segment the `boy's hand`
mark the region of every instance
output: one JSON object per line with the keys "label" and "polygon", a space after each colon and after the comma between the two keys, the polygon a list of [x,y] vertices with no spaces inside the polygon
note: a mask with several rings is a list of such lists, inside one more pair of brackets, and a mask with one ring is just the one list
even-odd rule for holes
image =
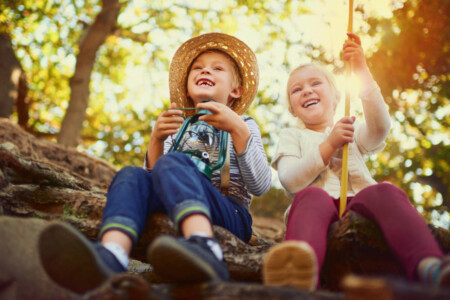
{"label": "boy's hand", "polygon": [[349,36],[350,41],[345,42],[343,48],[343,60],[349,62],[352,70],[356,74],[361,77],[364,82],[371,82],[373,79],[369,69],[367,65],[363,50],[361,46],[361,41],[358,35],[351,33],[347,33],[348,38]]}
{"label": "boy's hand", "polygon": [[199,118],[200,121],[203,121],[211,125],[220,130],[226,131],[230,133],[238,129],[240,125],[246,126],[245,124],[236,112],[235,112],[229,107],[223,104],[216,102],[211,101],[209,102],[199,103],[197,106],[198,109],[207,109],[213,114],[209,115],[204,115]]}
{"label": "boy's hand", "polygon": [[344,144],[353,142],[354,128],[353,124],[355,120],[354,116],[349,117],[344,117],[337,122],[330,133],[325,142],[329,144],[334,150],[341,148]]}
{"label": "boy's hand", "polygon": [[183,115],[182,110],[176,110],[176,104],[172,102],[171,108],[167,110],[160,114],[157,120],[153,129],[152,136],[151,136],[154,141],[163,142],[170,135],[175,134],[180,126],[184,121],[183,117],[180,116]]}
{"label": "boy's hand", "polygon": [[220,130],[229,132],[233,141],[234,148],[237,154],[244,152],[246,148],[247,142],[250,136],[250,132],[245,122],[240,118],[238,114],[229,107],[227,105],[210,101],[212,102],[198,103],[197,108],[207,109],[213,114],[209,115],[204,115],[199,118],[199,120],[206,122],[211,125]]}

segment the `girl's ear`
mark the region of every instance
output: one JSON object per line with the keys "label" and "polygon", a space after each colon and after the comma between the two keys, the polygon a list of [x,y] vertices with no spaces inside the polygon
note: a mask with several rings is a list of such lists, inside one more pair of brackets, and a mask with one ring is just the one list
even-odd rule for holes
{"label": "girl's ear", "polygon": [[341,95],[336,89],[334,93],[335,93],[334,111],[335,110],[336,112],[336,109],[339,103],[341,98]]}
{"label": "girl's ear", "polygon": [[288,109],[292,116],[293,115],[295,118],[296,116],[296,115],[291,105],[289,105]]}

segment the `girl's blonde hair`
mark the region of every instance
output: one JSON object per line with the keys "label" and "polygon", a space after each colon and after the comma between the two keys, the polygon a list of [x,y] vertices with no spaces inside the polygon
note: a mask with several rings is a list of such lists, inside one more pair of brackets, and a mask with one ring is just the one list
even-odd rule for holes
{"label": "girl's blonde hair", "polygon": [[[314,68],[321,72],[332,88],[332,89],[336,95],[337,99],[339,99],[339,91],[338,93],[335,77],[333,73],[328,70],[325,66],[325,65],[319,63],[313,62],[314,63],[309,63],[300,65],[290,72],[288,79],[288,83],[293,74],[305,68],[310,67]],[[290,99],[289,87],[287,83],[286,85],[286,99],[288,103],[289,113],[293,111]],[[298,124],[300,128],[305,128],[305,124],[303,122],[300,118],[297,118]]]}

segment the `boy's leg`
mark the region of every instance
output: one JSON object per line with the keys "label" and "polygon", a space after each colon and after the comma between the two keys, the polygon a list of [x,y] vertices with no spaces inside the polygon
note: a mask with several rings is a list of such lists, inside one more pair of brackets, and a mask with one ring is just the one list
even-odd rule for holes
{"label": "boy's leg", "polygon": [[178,282],[199,282],[213,280],[227,280],[229,276],[218,241],[211,237],[213,224],[223,226],[245,241],[249,240],[251,233],[251,218],[246,210],[240,207],[218,191],[207,178],[203,175],[186,155],[178,153],[172,153],[159,159],[154,168],[155,176],[153,177],[155,190],[164,203],[169,214],[177,227],[186,239],[176,239],[172,237],[164,236],[159,238],[149,247],[147,255],[148,259],[158,273],[171,280]]}
{"label": "boy's leg", "polygon": [[49,277],[63,287],[80,294],[97,287],[107,278],[116,273],[126,272],[127,269],[116,259],[112,253],[98,243],[93,243],[89,240],[75,228],[63,222],[56,222],[47,225],[39,237],[39,252],[42,265]]}
{"label": "boy's leg", "polygon": [[153,169],[153,174],[152,178],[156,195],[163,202],[167,212],[179,230],[182,222],[189,216],[197,214],[204,215],[209,221],[211,226],[216,225],[223,227],[227,229],[245,242],[249,241],[251,237],[251,217],[247,209],[222,194],[214,187],[209,179],[199,171],[187,155],[180,153],[171,153],[165,155],[158,160]]}
{"label": "boy's leg", "polygon": [[[135,167],[125,167],[117,173],[108,190],[107,202],[103,215],[103,226],[101,230],[102,243],[93,243],[73,228],[63,223],[54,223],[45,228],[40,236],[39,243],[41,260],[44,268],[53,280],[59,284],[77,293],[83,293],[88,290],[95,288],[112,274],[127,271],[128,256],[132,246],[137,240],[144,227],[147,213],[165,209],[153,195],[151,174],[141,168]],[[89,273],[88,277],[84,273]]]}
{"label": "boy's leg", "polygon": [[348,209],[356,212],[374,221],[380,228],[391,250],[403,265],[409,278],[416,279],[416,270],[420,261],[428,257],[442,258],[443,254],[435,239],[426,224],[409,201],[407,195],[397,187],[388,183],[380,183],[366,188],[359,192],[350,203]]}

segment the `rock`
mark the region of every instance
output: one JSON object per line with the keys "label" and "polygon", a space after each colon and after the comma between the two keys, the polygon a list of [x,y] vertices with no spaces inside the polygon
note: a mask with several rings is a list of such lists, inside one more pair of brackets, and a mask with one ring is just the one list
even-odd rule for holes
{"label": "rock", "polygon": [[[26,299],[31,295],[36,299],[71,299],[72,294],[55,286],[45,275],[36,257],[36,236],[46,220],[60,220],[70,223],[92,240],[97,239],[101,224],[101,218],[106,199],[106,189],[116,170],[106,162],[58,145],[35,138],[8,121],[0,118],[0,215],[0,244],[0,298]],[[379,229],[370,221],[354,213],[350,213],[331,226],[329,231],[327,255],[321,274],[321,287],[330,291],[341,291],[340,283],[348,274],[371,275],[387,274],[398,277],[404,277],[403,271],[389,250]],[[214,232],[222,246],[226,260],[234,285],[207,285],[192,295],[201,295],[213,290],[216,298],[220,298],[219,291],[231,296],[234,288],[242,290],[242,295],[252,296],[243,289],[246,284],[252,287],[254,295],[264,294],[264,289],[261,285],[261,264],[264,255],[272,245],[282,240],[284,235],[284,225],[281,220],[269,220],[255,217],[254,227],[255,231],[250,244],[245,244],[225,229],[214,225]],[[123,277],[124,281],[112,281],[110,288],[120,286],[121,291],[130,286],[129,295],[133,293],[169,297],[173,294],[182,297],[177,291],[189,291],[189,287],[169,286],[152,272],[151,266],[145,263],[145,249],[157,235],[164,233],[177,235],[167,215],[157,213],[148,220],[144,233],[132,253],[133,262],[130,268],[129,277]],[[450,252],[450,232],[444,228],[430,228],[446,254]],[[143,278],[152,284],[150,289],[142,285],[142,280],[137,278]],[[25,258],[29,264],[20,263]],[[117,297],[111,292],[111,299]],[[268,295],[275,290],[267,290]]]}
{"label": "rock", "polygon": [[34,218],[28,219],[4,216],[0,216],[0,299],[32,299],[36,300],[61,299],[77,299],[76,295],[60,287],[48,278],[40,263],[37,251],[38,234],[45,225],[46,221]]}

